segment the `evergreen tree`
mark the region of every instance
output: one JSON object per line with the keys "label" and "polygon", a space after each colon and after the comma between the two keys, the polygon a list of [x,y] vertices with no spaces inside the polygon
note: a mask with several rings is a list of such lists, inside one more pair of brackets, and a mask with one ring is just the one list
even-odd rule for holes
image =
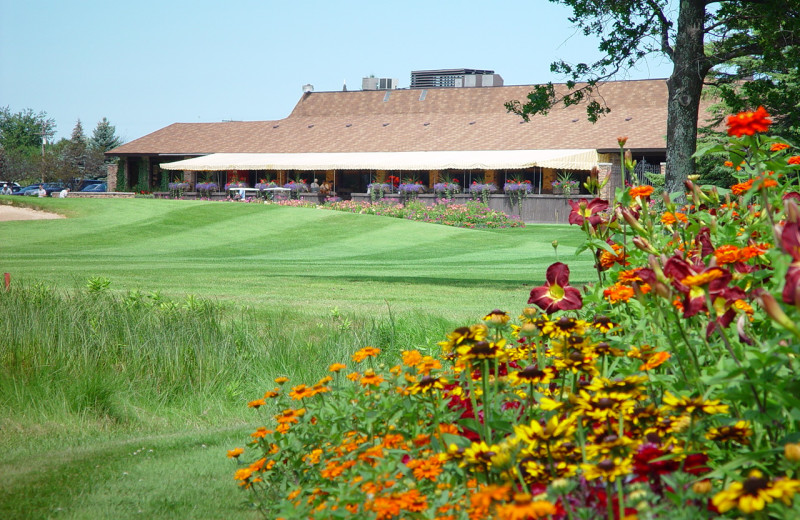
{"label": "evergreen tree", "polygon": [[103,119],[97,123],[89,143],[92,148],[99,150],[104,153],[121,145],[123,140],[115,135],[116,129],[104,116]]}
{"label": "evergreen tree", "polygon": [[81,121],[78,119],[75,126],[72,131],[71,138],[66,142],[63,152],[67,164],[69,165],[68,170],[69,176],[77,178],[83,177],[86,168],[87,148],[87,139],[83,130]]}

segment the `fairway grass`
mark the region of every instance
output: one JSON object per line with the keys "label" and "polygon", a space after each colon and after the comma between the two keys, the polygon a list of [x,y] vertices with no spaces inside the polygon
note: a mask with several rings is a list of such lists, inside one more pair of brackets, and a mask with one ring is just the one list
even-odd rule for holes
{"label": "fairway grass", "polygon": [[542,284],[547,266],[557,259],[551,241],[559,240],[558,258],[571,265],[573,285],[591,281],[593,274],[589,254],[576,259],[573,252],[583,238],[577,228],[560,225],[531,225],[523,229],[471,230],[369,215],[356,215],[326,210],[254,204],[142,199],[45,199],[36,203],[45,209],[75,215],[69,219],[0,223],[2,270],[11,273],[12,279],[68,288],[83,286],[89,277],[101,276],[110,279],[116,292],[138,289],[174,295],[191,294],[249,305],[267,305],[298,309],[333,308],[370,313],[412,310],[441,312],[452,317],[474,316],[498,306],[512,309],[523,306],[532,285]]}
{"label": "fairway grass", "polygon": [[[312,383],[325,374],[329,363],[347,360],[357,348],[373,344],[391,356],[411,347],[430,351],[452,328],[473,323],[496,307],[516,315],[525,307],[531,287],[542,284],[547,267],[557,259],[552,240],[559,240],[558,259],[570,263],[573,286],[590,281],[594,275],[590,255],[573,256],[582,239],[578,229],[565,226],[529,226],[523,229],[473,230],[374,216],[268,205],[143,199],[68,199],[31,200],[36,207],[69,216],[59,220],[0,222],[0,272],[11,273],[11,292],[0,291],[0,449],[0,518],[155,518],[255,518],[232,478],[236,463],[225,458],[225,451],[241,444],[261,422],[245,404],[274,386],[273,378],[288,375],[293,384]],[[108,278],[110,289],[95,293],[88,289],[88,279]]]}

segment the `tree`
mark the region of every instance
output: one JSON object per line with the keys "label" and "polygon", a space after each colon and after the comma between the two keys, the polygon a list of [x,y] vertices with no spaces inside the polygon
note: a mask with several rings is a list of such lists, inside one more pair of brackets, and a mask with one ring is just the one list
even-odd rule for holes
{"label": "tree", "polygon": [[103,119],[97,123],[89,142],[90,147],[100,151],[104,153],[121,145],[122,143],[122,139],[115,135],[116,129],[104,116]]}
{"label": "tree", "polygon": [[65,143],[63,151],[65,161],[68,166],[67,171],[67,177],[78,178],[83,177],[86,166],[87,152],[87,139],[83,130],[81,121],[78,119],[69,140]]}
{"label": "tree", "polygon": [[0,144],[6,151],[17,150],[23,148],[40,148],[43,139],[52,140],[56,129],[55,120],[47,117],[46,113],[42,111],[36,114],[29,108],[17,113],[11,113],[9,107],[2,107],[0,111]]}
{"label": "tree", "polygon": [[[773,0],[677,0],[677,11],[670,11],[670,0],[550,0],[571,7],[574,15],[568,19],[579,27],[585,35],[597,35],[600,39],[599,48],[605,55],[594,63],[572,65],[562,61],[551,64],[551,71],[568,75],[568,93],[557,95],[552,83],[537,86],[529,95],[526,103],[511,100],[506,107],[527,120],[533,114],[544,114],[559,102],[569,105],[588,100],[587,111],[589,119],[594,122],[610,109],[594,98],[602,87],[602,83],[653,53],[666,56],[673,64],[673,72],[668,80],[667,153],[667,191],[680,191],[682,183],[694,170],[693,154],[696,148],[700,95],[710,71],[736,67],[735,59],[747,56],[757,59],[765,71],[785,60],[792,64],[800,63],[800,6],[797,1]],[[587,81],[584,85],[576,85],[581,80]]]}

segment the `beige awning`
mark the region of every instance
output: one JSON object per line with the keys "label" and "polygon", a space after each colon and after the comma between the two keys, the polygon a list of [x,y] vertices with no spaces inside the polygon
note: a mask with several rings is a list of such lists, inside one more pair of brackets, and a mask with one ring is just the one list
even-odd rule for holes
{"label": "beige awning", "polygon": [[533,167],[580,170],[589,170],[599,162],[596,149],[563,149],[557,150],[452,151],[406,152],[319,153],[220,153],[174,162],[161,164],[161,169],[192,171],[260,170],[439,170],[454,169],[471,170],[521,169]]}

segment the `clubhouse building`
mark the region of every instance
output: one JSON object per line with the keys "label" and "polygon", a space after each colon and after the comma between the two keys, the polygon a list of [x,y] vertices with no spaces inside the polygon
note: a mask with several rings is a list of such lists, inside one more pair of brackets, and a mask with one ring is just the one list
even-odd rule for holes
{"label": "clubhouse building", "polygon": [[552,182],[560,175],[569,174],[581,184],[595,165],[619,164],[617,137],[628,136],[627,147],[641,165],[650,165],[651,171],[659,172],[666,154],[667,87],[664,79],[608,82],[601,84],[598,96],[612,111],[593,124],[587,120],[585,105],[558,106],[545,116],[534,116],[528,123],[506,110],[504,103],[514,100],[525,102],[533,85],[502,86],[502,79],[491,71],[459,70],[417,72],[445,72],[446,81],[412,75],[412,88],[396,89],[396,80],[364,82],[363,90],[316,92],[308,84],[288,118],[271,121],[239,121],[212,123],[175,123],[107,152],[107,156],[119,157],[118,188],[165,191],[168,182],[215,182],[220,186],[232,182],[243,182],[250,186],[269,179],[281,184],[293,179],[328,181],[344,200],[367,191],[368,184],[394,178],[418,181],[429,188],[442,179],[455,179],[464,186],[476,181],[502,186],[509,179],[530,181],[534,194],[553,194]]}

